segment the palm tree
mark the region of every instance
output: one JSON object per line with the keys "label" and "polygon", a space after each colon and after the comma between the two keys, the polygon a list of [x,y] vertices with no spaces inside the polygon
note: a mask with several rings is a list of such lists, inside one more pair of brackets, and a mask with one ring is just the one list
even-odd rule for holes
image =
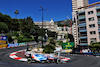
{"label": "palm tree", "polygon": [[19,11],[17,10],[15,11],[16,17],[17,19],[17,14],[19,14]]}

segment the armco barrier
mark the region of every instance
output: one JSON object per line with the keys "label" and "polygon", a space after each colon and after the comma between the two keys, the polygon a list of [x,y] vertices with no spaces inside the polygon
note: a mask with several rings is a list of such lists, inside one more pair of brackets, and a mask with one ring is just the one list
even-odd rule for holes
{"label": "armco barrier", "polygon": [[19,45],[19,43],[15,43],[13,44],[8,44],[8,48],[14,47],[18,47]]}

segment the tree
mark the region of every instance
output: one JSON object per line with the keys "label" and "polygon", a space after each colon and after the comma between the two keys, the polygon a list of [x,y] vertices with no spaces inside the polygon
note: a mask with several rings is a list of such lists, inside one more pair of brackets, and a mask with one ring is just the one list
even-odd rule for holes
{"label": "tree", "polygon": [[30,18],[32,17],[27,17],[27,19],[23,18],[25,19],[19,19],[20,27],[20,28],[22,31],[22,33],[26,33],[24,32],[29,33],[32,27],[34,28],[35,24],[34,24],[32,19]]}
{"label": "tree", "polygon": [[100,42],[91,42],[89,46],[88,46],[95,54],[96,49],[99,53],[100,49]]}
{"label": "tree", "polygon": [[19,31],[20,29],[20,25],[18,19],[12,19],[12,23],[10,29],[10,30]]}
{"label": "tree", "polygon": [[48,53],[53,53],[55,49],[55,42],[53,38],[52,37],[48,38],[48,41],[47,41],[49,44],[45,46],[43,46],[44,50],[43,48],[43,52]]}
{"label": "tree", "polygon": [[9,32],[9,28],[8,27],[5,23],[1,22],[0,23],[0,33],[8,33]]}
{"label": "tree", "polygon": [[12,19],[9,15],[4,14],[4,16],[1,12],[0,15],[0,22],[2,22],[6,24],[8,26],[9,30],[12,28],[12,22],[13,24]]}
{"label": "tree", "polygon": [[70,42],[74,42],[74,39],[72,34],[65,34],[65,36],[64,36],[67,40],[67,42],[69,42],[68,38],[69,40],[70,38]]}

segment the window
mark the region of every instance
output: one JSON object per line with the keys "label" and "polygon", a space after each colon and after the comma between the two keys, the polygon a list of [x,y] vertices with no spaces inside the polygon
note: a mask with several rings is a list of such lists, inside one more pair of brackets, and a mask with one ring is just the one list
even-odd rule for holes
{"label": "window", "polygon": [[63,27],[62,30],[63,31],[64,31]]}
{"label": "window", "polygon": [[90,34],[96,34],[96,32],[94,31],[90,31]]}
{"label": "window", "polygon": [[88,14],[88,15],[93,14],[93,11],[89,11]]}
{"label": "window", "polygon": [[88,26],[91,28],[95,27],[95,24],[92,24]]}
{"label": "window", "polygon": [[90,38],[91,43],[92,42],[96,42],[96,38]]}
{"label": "window", "polygon": [[92,17],[88,19],[90,20],[88,21],[93,21],[94,19],[94,17]]}

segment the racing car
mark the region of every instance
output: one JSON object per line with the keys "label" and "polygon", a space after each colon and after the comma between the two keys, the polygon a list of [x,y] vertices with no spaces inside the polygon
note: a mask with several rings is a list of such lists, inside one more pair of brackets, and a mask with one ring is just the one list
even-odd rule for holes
{"label": "racing car", "polygon": [[45,55],[43,56],[47,57],[47,62],[49,63],[53,63],[51,62],[56,63],[58,64],[59,63],[66,63],[71,60],[69,59],[71,58],[65,57],[61,57],[63,56],[58,57],[57,55],[50,55],[52,54],[48,55],[49,56]]}
{"label": "racing car", "polygon": [[67,63],[70,59],[71,58],[63,57],[59,57],[56,55],[48,54],[44,54],[32,53],[26,52],[25,55],[28,60],[28,63],[34,62],[47,63],[58,63],[56,64],[61,63]]}

